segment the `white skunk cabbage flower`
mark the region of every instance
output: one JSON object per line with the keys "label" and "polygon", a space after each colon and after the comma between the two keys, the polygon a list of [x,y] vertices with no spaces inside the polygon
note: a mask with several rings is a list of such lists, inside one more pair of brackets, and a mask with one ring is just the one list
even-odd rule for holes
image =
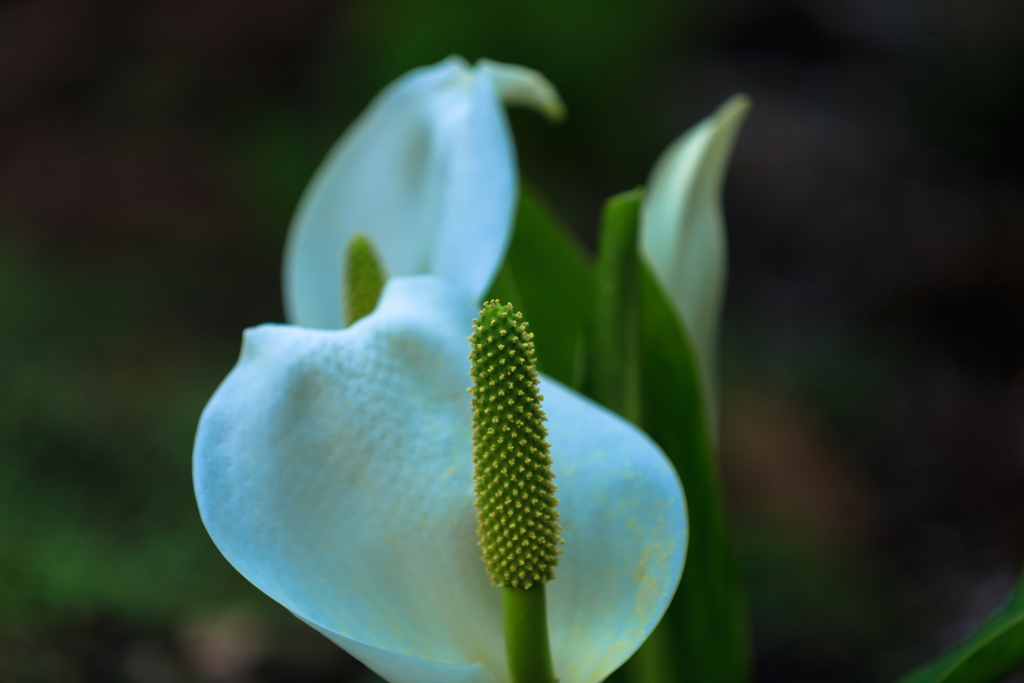
{"label": "white skunk cabbage flower", "polygon": [[[321,330],[272,323],[246,330],[241,358],[204,408],[194,448],[194,484],[202,520],[220,551],[253,584],[391,683],[506,683],[508,679],[502,624],[502,591],[491,584],[481,557],[474,504],[469,345],[465,338],[480,308],[464,288],[434,274],[389,278],[375,310],[345,329]],[[616,415],[549,378],[540,376],[564,544],[556,579],[547,584],[547,611],[554,670],[563,683],[598,683],[616,669],[638,648],[664,614],[680,580],[687,542],[687,516],[680,480],[663,452],[645,434]]]}
{"label": "white skunk cabbage flower", "polygon": [[518,196],[518,178],[514,146],[503,103],[531,107],[554,121],[564,117],[565,108],[554,87],[540,74],[525,67],[481,59],[474,67],[455,55],[435,65],[414,69],[386,87],[332,147],[303,194],[286,239],[283,274],[284,308],[288,321],[307,327],[330,329],[342,327],[342,283],[344,251],[353,233],[369,235],[387,276],[431,273],[448,279],[481,300],[502,264],[510,238]]}

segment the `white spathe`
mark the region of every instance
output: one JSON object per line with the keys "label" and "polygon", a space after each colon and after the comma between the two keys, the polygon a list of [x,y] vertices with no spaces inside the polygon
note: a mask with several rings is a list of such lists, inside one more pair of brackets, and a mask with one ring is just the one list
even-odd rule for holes
{"label": "white spathe", "polygon": [[[466,291],[441,278],[427,275],[389,279],[375,312],[343,330],[315,330],[286,325],[263,325],[246,331],[241,358],[203,410],[194,449],[194,483],[201,516],[219,550],[253,584],[393,683],[504,683],[507,679],[501,615],[501,590],[489,584],[477,542],[472,475],[470,385],[467,335],[478,308]],[[548,615],[555,672],[563,683],[594,683],[605,678],[632,654],[660,620],[680,580],[687,542],[687,519],[681,483],[664,454],[645,434],[610,412],[549,378],[541,377],[564,542],[556,579],[548,585]]]}
{"label": "white spathe", "polygon": [[734,143],[750,106],[750,99],[744,95],[734,95],[709,116],[676,139],[659,157],[648,180],[640,224],[640,251],[664,288],[691,337],[700,366],[710,414],[716,414],[717,393],[715,364],[715,349],[727,275],[727,245],[722,200],[722,189]]}
{"label": "white spathe", "polygon": [[378,250],[388,276],[430,273],[447,278],[480,300],[503,262],[510,238],[518,196],[518,179],[515,151],[503,103],[533,107],[553,120],[564,116],[564,107],[554,87],[540,74],[525,67],[482,60],[474,67],[455,55],[435,65],[412,70],[384,89],[332,147],[304,192],[287,236],[283,268],[283,288],[286,317],[290,322],[307,327],[330,329],[342,327],[341,295],[344,248],[355,231],[368,234]]}

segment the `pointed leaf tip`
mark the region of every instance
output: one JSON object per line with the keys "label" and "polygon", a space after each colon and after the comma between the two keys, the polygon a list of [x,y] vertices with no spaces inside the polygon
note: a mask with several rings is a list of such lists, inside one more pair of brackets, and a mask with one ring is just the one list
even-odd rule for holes
{"label": "pointed leaf tip", "polygon": [[694,344],[700,364],[711,416],[716,413],[717,387],[715,367],[715,350],[719,320],[725,292],[727,265],[727,242],[724,216],[721,203],[723,182],[734,143],[751,104],[749,96],[737,94],[726,101],[712,114],[677,138],[660,156],[651,172],[641,220],[640,250],[657,278],[664,287]]}

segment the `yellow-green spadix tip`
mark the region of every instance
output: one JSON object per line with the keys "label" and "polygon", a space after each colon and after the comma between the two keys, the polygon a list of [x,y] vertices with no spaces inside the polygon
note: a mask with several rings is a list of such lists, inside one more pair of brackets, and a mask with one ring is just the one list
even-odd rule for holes
{"label": "yellow-green spadix tip", "polygon": [[494,300],[485,303],[471,335],[471,374],[474,384],[469,390],[472,396],[473,454],[478,533],[488,574],[495,585],[526,589],[554,579],[561,540],[550,455],[534,354],[533,336],[519,312]]}
{"label": "yellow-green spadix tip", "polygon": [[374,310],[387,277],[377,252],[369,236],[363,233],[354,233],[347,243],[344,257],[343,280],[342,290],[343,296],[343,315],[344,325],[348,326],[370,313]]}

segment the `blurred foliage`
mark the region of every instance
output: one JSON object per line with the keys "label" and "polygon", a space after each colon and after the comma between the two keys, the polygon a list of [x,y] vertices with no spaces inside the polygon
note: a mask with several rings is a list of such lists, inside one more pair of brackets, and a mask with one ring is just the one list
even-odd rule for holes
{"label": "blurred foliage", "polygon": [[643,198],[643,190],[638,189],[615,194],[605,202],[601,222],[598,254],[595,262],[588,331],[588,369],[586,387],[587,395],[637,425],[642,425],[643,391],[641,360],[640,298],[638,244],[640,206]]}
{"label": "blurred foliage", "polygon": [[539,369],[569,386],[579,388],[582,381],[584,346],[584,326],[591,289],[590,266],[583,251],[532,191],[527,188],[522,190],[513,236],[506,259],[486,299],[497,298],[504,302],[512,302],[527,318],[535,335]]}
{"label": "blurred foliage", "polygon": [[927,664],[904,679],[902,683],[997,683],[1024,666],[1024,575],[1018,585],[1008,604],[969,639],[950,652]]}
{"label": "blurred foliage", "polygon": [[4,530],[0,556],[0,623],[3,628],[35,628],[110,612],[135,620],[167,620],[189,610],[251,595],[206,537],[191,500],[189,456],[197,416],[235,350],[191,336],[187,330],[143,323],[160,308],[162,283],[146,274],[143,264],[83,262],[73,258],[54,264],[42,262],[32,246],[6,241],[0,249],[0,406],[0,527]]}

